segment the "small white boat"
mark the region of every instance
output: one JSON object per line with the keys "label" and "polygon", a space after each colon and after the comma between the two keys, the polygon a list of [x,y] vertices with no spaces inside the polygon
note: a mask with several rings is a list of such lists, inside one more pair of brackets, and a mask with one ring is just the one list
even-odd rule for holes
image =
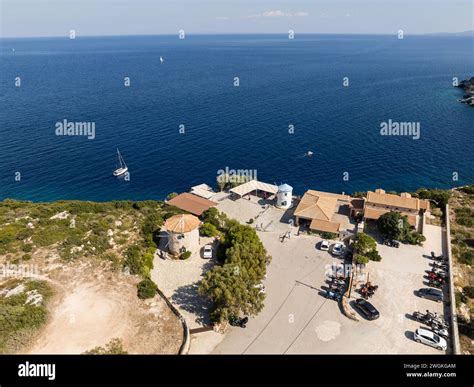
{"label": "small white boat", "polygon": [[160,56],[160,62],[161,64],[164,63],[164,60],[162,56]]}
{"label": "small white boat", "polygon": [[313,156],[314,153],[311,151],[309,151],[305,154],[309,157]]}
{"label": "small white boat", "polygon": [[127,171],[128,173],[128,168],[125,163],[125,162],[118,149],[117,147],[118,160],[119,160],[120,167],[116,169],[113,173],[114,176],[119,176],[125,174]]}

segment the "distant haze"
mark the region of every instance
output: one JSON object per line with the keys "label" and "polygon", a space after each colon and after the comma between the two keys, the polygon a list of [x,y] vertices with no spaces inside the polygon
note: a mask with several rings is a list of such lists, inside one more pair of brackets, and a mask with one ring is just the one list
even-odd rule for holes
{"label": "distant haze", "polygon": [[54,0],[0,0],[1,27],[0,32],[2,37],[66,36],[73,28],[79,36],[164,34],[174,34],[183,29],[187,34],[198,33],[221,34],[236,33],[285,33],[292,28],[296,33],[394,34],[401,29],[405,34],[452,33],[473,30],[473,0],[289,0],[283,1],[249,0]]}

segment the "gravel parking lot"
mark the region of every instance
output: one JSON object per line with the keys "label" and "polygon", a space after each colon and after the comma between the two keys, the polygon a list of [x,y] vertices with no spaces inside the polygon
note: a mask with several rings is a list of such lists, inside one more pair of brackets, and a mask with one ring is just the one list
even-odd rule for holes
{"label": "gravel parking lot", "polygon": [[[265,309],[256,317],[250,319],[246,329],[232,328],[221,343],[215,348],[214,353],[268,353],[281,354],[285,353],[332,354],[344,353],[351,354],[381,353],[394,354],[440,354],[438,350],[413,341],[413,331],[421,325],[407,317],[415,310],[424,311],[428,309],[442,315],[442,304],[419,298],[414,294],[415,290],[423,286],[423,276],[430,260],[424,257],[432,251],[441,252],[441,228],[427,225],[426,234],[427,240],[423,247],[402,245],[399,249],[378,245],[379,250],[383,258],[382,262],[370,262],[367,266],[371,282],[380,288],[370,300],[379,310],[381,315],[378,320],[368,321],[362,318],[358,321],[353,321],[342,315],[337,303],[321,296],[320,291],[325,279],[325,271],[333,264],[341,263],[341,260],[314,248],[320,239],[302,235],[280,242],[278,233],[258,232],[273,259],[268,268],[268,276],[265,284],[267,296]],[[352,299],[358,298],[358,293],[352,292]]]}

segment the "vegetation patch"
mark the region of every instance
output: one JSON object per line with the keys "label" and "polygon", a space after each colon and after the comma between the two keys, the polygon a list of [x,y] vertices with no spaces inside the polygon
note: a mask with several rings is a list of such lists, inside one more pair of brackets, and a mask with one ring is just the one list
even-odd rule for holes
{"label": "vegetation patch", "polygon": [[156,295],[158,288],[156,284],[149,278],[147,278],[143,280],[137,285],[137,294],[139,298],[144,299],[152,298]]}
{"label": "vegetation patch", "polygon": [[265,276],[267,264],[272,260],[266,251],[255,230],[247,225],[242,225],[234,220],[230,220],[213,208],[203,216],[207,221],[215,225],[223,235],[217,253],[222,263],[206,273],[199,286],[199,294],[211,300],[213,305],[210,315],[212,321],[216,323],[227,321],[233,316],[248,315],[256,315],[261,311],[264,305],[265,294],[261,291],[260,286]]}
{"label": "vegetation patch", "polygon": [[377,227],[378,231],[384,238],[388,239],[397,240],[401,242],[415,245],[416,244],[421,245],[426,239],[423,235],[415,231],[414,227],[409,224],[407,216],[403,215],[399,212],[391,211],[381,215],[377,221]]}
{"label": "vegetation patch", "polygon": [[46,304],[52,294],[52,290],[46,281],[9,281],[3,285],[0,291],[0,353],[11,353],[16,351],[27,343],[34,335],[39,328],[46,322],[48,314]]}
{"label": "vegetation patch", "polygon": [[89,355],[124,355],[128,353],[124,350],[122,340],[118,338],[114,338],[108,343],[103,347],[102,346],[98,346],[90,350],[85,352],[84,354]]}

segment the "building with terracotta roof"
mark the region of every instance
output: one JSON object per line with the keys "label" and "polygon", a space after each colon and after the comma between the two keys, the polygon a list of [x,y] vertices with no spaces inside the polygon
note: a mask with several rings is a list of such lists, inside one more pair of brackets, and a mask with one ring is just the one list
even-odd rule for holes
{"label": "building with terracotta roof", "polygon": [[178,255],[184,253],[185,251],[196,252],[199,248],[199,227],[201,222],[196,216],[189,214],[178,214],[167,219],[163,227],[168,235],[168,242],[167,244],[169,252],[173,255]]}
{"label": "building with terracotta roof", "polygon": [[199,216],[208,209],[217,205],[217,203],[196,195],[191,193],[183,193],[167,201],[167,205],[168,204],[172,205],[197,216]]}
{"label": "building with terracotta roof", "polygon": [[421,217],[426,212],[430,210],[430,204],[428,200],[420,199],[412,197],[409,193],[401,193],[400,195],[388,194],[383,189],[378,189],[374,191],[376,192],[368,191],[364,209],[364,220],[377,220],[382,215],[388,212],[395,211],[407,216],[409,224],[413,226],[418,230],[420,229],[421,221]]}
{"label": "building with terracotta roof", "polygon": [[296,226],[305,225],[310,229],[317,232],[328,232],[338,234],[343,231],[353,227],[350,221],[350,203],[352,198],[350,196],[312,190],[308,190],[303,196],[294,212]]}

